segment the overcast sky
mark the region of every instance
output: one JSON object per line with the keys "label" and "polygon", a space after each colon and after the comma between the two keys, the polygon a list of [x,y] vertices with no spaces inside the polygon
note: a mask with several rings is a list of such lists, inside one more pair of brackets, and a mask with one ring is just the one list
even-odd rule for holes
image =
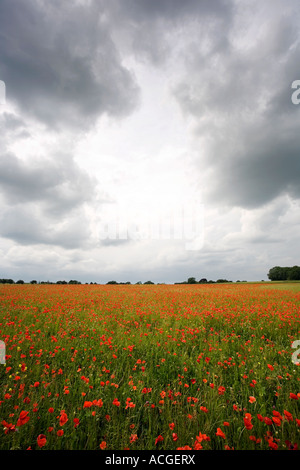
{"label": "overcast sky", "polygon": [[46,281],[77,279],[82,282],[132,281],[179,282],[193,276],[197,279],[266,280],[270,267],[300,265],[300,106],[292,102],[293,82],[300,79],[299,0],[71,0],[0,0],[0,78],[6,86],[6,100],[0,98],[0,278]]}

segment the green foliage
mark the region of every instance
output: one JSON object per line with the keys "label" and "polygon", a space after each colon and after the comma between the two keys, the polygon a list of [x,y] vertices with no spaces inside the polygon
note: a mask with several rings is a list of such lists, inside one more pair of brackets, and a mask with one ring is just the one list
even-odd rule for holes
{"label": "green foliage", "polygon": [[271,281],[277,281],[296,280],[300,280],[300,266],[286,267],[275,266],[269,270],[268,277]]}

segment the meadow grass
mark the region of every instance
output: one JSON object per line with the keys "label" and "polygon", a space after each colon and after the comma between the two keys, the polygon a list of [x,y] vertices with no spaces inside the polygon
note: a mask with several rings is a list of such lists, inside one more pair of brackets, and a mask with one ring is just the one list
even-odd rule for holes
{"label": "meadow grass", "polygon": [[215,450],[290,449],[299,446],[300,369],[292,360],[292,343],[300,338],[300,291],[275,289],[269,283],[190,285],[4,285],[0,287],[0,338],[6,344],[6,365],[0,365],[0,420],[2,424],[0,449],[139,450],[211,449]]}
{"label": "meadow grass", "polygon": [[294,292],[300,292],[300,281],[275,281],[268,283],[267,282],[267,287],[278,289],[286,290]]}

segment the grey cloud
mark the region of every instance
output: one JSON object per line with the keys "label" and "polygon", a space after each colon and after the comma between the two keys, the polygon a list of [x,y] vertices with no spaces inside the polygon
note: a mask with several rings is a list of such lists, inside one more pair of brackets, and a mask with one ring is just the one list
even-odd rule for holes
{"label": "grey cloud", "polygon": [[21,245],[53,245],[62,247],[67,249],[82,248],[87,245],[90,234],[87,221],[83,211],[77,210],[73,217],[69,213],[68,218],[59,218],[53,221],[45,216],[44,212],[35,204],[28,204],[25,206],[17,206],[8,210],[3,211],[0,217],[0,236],[12,240]]}
{"label": "grey cloud", "polygon": [[[231,228],[231,231],[223,239],[223,243],[228,246],[232,246],[242,248],[246,244],[251,251],[251,244],[262,245],[257,248],[260,252],[265,249],[264,244],[268,249],[270,244],[281,244],[285,242],[287,233],[285,229],[286,223],[285,217],[291,210],[292,206],[290,200],[285,196],[280,196],[267,205],[255,209],[245,210],[242,211],[239,230],[235,231]],[[291,222],[288,227],[291,228]]]}
{"label": "grey cloud", "polygon": [[26,2],[3,0],[0,4],[0,54],[1,58],[0,75],[7,85],[7,100],[16,103],[22,111],[59,131],[62,126],[80,128],[93,125],[99,116],[105,113],[116,118],[124,116],[133,111],[138,102],[139,90],[132,73],[122,65],[122,61],[111,38],[108,27],[102,20],[102,1],[88,7],[64,1],[55,1],[51,2],[30,0]]}
{"label": "grey cloud", "polygon": [[[189,58],[185,75],[173,89],[173,93],[183,112],[194,118],[195,126],[194,136],[199,139],[199,157],[194,166],[207,177],[209,183],[203,191],[206,200],[218,204],[226,204],[249,208],[259,207],[286,193],[295,198],[300,198],[299,127],[300,107],[294,106],[291,101],[291,82],[298,77],[296,65],[299,61],[299,33],[291,2],[285,16],[281,16],[281,12],[277,3],[268,17],[260,17],[257,26],[259,33],[248,46],[239,47],[236,40],[232,40],[230,49],[225,52],[220,49],[205,57],[194,49],[193,61]],[[235,19],[235,26],[239,23],[238,14]]]}
{"label": "grey cloud", "polygon": [[232,9],[232,5],[229,1],[221,0],[216,0],[212,2],[209,0],[203,0],[200,2],[197,0],[185,0],[184,2],[181,0],[151,0],[149,3],[149,0],[112,0],[115,9],[118,8],[128,17],[140,21],[147,19],[158,19],[171,20],[177,18],[181,20],[184,16],[209,15],[215,14],[219,16],[223,15],[227,16],[229,11]]}
{"label": "grey cloud", "polygon": [[107,15],[114,31],[114,36],[119,38],[119,47],[124,48],[128,54],[133,54],[136,59],[157,65],[161,65],[171,57],[179,39],[188,40],[192,29],[204,31],[208,22],[213,33],[211,39],[214,45],[222,48],[226,47],[226,32],[230,29],[234,8],[233,3],[225,0],[216,0],[212,2],[208,0],[201,1],[195,0],[166,0],[162,1],[158,0],[111,0],[106,6]]}
{"label": "grey cloud", "polygon": [[26,128],[26,124],[24,122],[20,117],[8,112],[3,112],[5,113],[0,114],[0,121],[2,130],[2,132],[4,128],[9,131],[14,131]]}
{"label": "grey cloud", "polygon": [[[300,169],[299,150],[300,140],[296,126],[291,127],[292,131],[286,135],[279,122],[272,121],[272,126],[269,122],[262,125],[252,126],[247,129],[240,129],[239,137],[245,144],[241,147],[232,145],[227,147],[224,138],[219,140],[211,149],[210,179],[211,183],[205,190],[205,194],[208,199],[216,204],[221,203],[248,208],[254,208],[266,204],[282,194],[287,194],[295,198],[300,198]],[[219,157],[214,165],[213,153],[217,153]]]}
{"label": "grey cloud", "polygon": [[56,159],[32,159],[29,161],[23,161],[11,153],[7,153],[0,155],[0,191],[4,196],[7,203],[12,205],[17,204],[23,204],[34,201],[45,204],[48,214],[59,214],[66,213],[87,201],[92,199],[95,193],[95,189],[96,181],[76,165],[70,156],[62,155],[56,155]]}
{"label": "grey cloud", "polygon": [[0,113],[0,120],[1,138],[0,151],[1,153],[1,148],[4,149],[9,141],[15,141],[18,139],[25,139],[31,136],[27,126],[23,119],[19,116],[13,113],[9,112]]}

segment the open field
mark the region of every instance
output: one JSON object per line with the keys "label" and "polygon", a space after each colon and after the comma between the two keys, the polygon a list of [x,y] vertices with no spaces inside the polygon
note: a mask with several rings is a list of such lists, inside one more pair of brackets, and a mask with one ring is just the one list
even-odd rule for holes
{"label": "open field", "polygon": [[300,291],[275,289],[269,284],[237,284],[185,285],[120,285],[116,286],[82,285],[0,285],[0,338],[6,345],[6,364],[0,365],[0,412],[1,430],[0,449],[99,449],[130,450],[221,449],[249,450],[260,449],[290,449],[300,445],[300,369],[293,359],[296,348],[291,347],[293,342],[300,339]]}
{"label": "open field", "polygon": [[283,281],[285,282],[279,281],[272,282],[268,283],[267,282],[266,286],[272,288],[290,291],[296,292],[294,293],[300,292],[300,282],[298,281]]}

